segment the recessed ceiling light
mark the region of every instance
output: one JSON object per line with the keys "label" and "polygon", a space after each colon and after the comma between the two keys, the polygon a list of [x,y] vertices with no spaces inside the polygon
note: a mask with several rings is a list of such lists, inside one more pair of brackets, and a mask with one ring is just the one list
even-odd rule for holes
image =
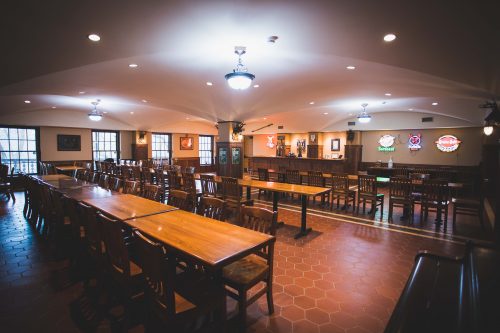
{"label": "recessed ceiling light", "polygon": [[433,106],[437,106],[438,104],[438,102],[433,102],[432,104]]}
{"label": "recessed ceiling light", "polygon": [[88,39],[94,42],[96,42],[100,41],[101,37],[99,35],[95,34],[89,34],[88,37]]}
{"label": "recessed ceiling light", "polygon": [[385,96],[391,96],[391,93],[385,93]]}
{"label": "recessed ceiling light", "polygon": [[128,65],[130,68],[137,68],[138,66],[138,64],[134,63],[132,63]]}
{"label": "recessed ceiling light", "polygon": [[84,91],[79,91],[79,95],[80,93],[81,95],[87,93]]}
{"label": "recessed ceiling light", "polygon": [[186,117],[186,120],[190,120],[190,118],[188,117]]}
{"label": "recessed ceiling light", "polygon": [[409,108],[408,111],[413,111],[414,109],[413,108]]}
{"label": "recessed ceiling light", "polygon": [[311,105],[314,105],[315,103],[316,102],[312,101],[308,103]]}
{"label": "recessed ceiling light", "polygon": [[53,106],[50,108],[55,109],[56,109],[56,106]]}
{"label": "recessed ceiling light", "polygon": [[267,120],[267,118],[265,117],[262,119]]}
{"label": "recessed ceiling light", "polygon": [[257,88],[261,86],[258,84],[256,84],[252,87]]}
{"label": "recessed ceiling light", "polygon": [[144,103],[148,103],[149,102],[145,99],[140,100]]}
{"label": "recessed ceiling light", "polygon": [[32,102],[29,100],[25,100],[24,103],[29,104]]}
{"label": "recessed ceiling light", "polygon": [[206,82],[207,87],[208,86],[212,86],[213,84],[214,83],[207,81],[209,82]]}
{"label": "recessed ceiling light", "polygon": [[346,69],[351,70],[357,69],[355,68],[357,67],[350,65],[346,67]]}
{"label": "recessed ceiling light", "polygon": [[105,111],[104,110],[103,114],[107,114],[109,112]]}
{"label": "recessed ceiling light", "polygon": [[133,113],[135,112],[130,112],[131,115],[135,114]]}
{"label": "recessed ceiling light", "polygon": [[328,115],[328,112],[325,112],[322,114],[327,115]]}
{"label": "recessed ceiling light", "polygon": [[350,113],[349,112],[349,116],[352,116],[354,114]]}
{"label": "recessed ceiling light", "polygon": [[390,34],[386,34],[383,39],[384,39],[385,42],[391,42],[395,40],[396,39],[396,35],[392,33],[388,33]]}

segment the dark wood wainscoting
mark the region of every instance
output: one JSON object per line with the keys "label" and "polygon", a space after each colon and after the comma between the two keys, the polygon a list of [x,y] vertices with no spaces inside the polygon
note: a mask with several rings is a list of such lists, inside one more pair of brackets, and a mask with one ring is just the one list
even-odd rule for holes
{"label": "dark wood wainscoting", "polygon": [[278,170],[281,168],[290,169],[295,169],[301,171],[308,171],[310,170],[326,172],[345,172],[345,159],[326,159],[304,158],[273,157],[249,157],[249,168],[256,170],[259,168],[273,169]]}

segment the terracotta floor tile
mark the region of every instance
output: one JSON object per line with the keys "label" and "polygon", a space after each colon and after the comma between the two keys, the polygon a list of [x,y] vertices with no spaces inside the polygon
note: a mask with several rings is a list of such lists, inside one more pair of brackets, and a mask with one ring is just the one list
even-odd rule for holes
{"label": "terracotta floor tile", "polygon": [[303,309],[295,305],[291,305],[289,306],[283,307],[281,312],[281,316],[293,322],[300,320],[305,318],[305,313]]}
{"label": "terracotta floor tile", "polygon": [[318,308],[312,308],[314,309],[310,309],[306,310],[306,318],[310,321],[319,325],[324,324],[330,322],[330,317],[328,312],[321,310]]}
{"label": "terracotta floor tile", "polygon": [[293,323],[293,333],[319,333],[319,326],[307,320],[303,320]]}
{"label": "terracotta floor tile", "polygon": [[309,309],[315,307],[316,303],[315,299],[305,296],[298,296],[294,298],[294,304],[303,309]]}

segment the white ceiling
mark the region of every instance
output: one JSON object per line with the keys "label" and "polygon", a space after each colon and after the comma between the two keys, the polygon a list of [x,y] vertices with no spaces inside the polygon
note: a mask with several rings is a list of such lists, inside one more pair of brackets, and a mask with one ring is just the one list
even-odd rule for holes
{"label": "white ceiling", "polygon": [[[434,127],[481,125],[486,111],[477,106],[500,95],[500,33],[498,1],[316,1],[266,0],[254,1],[62,1],[34,1],[10,1],[1,12],[2,70],[0,77],[0,123],[9,124],[128,129],[199,133],[216,133],[214,122],[221,120],[245,121],[247,133],[270,123],[274,125],[257,133],[277,132],[277,125],[284,125],[283,132],[346,130],[348,120],[353,120],[365,101],[374,120],[368,125],[356,125],[354,129],[422,128],[421,116],[435,115]],[[238,60],[232,51],[237,44],[248,47],[242,61],[256,77],[255,83],[261,86],[242,91],[230,90],[223,76],[232,70]],[[102,99],[98,109],[107,113],[101,123],[90,122],[87,117],[92,100]],[[383,42],[383,36],[391,31],[399,37],[392,43]],[[102,37],[99,43],[91,43],[86,36],[94,31]],[[275,44],[268,43],[267,38],[272,35],[280,37]],[[127,66],[135,62],[140,66],[134,70]],[[355,71],[346,70],[347,65],[357,66]]]}

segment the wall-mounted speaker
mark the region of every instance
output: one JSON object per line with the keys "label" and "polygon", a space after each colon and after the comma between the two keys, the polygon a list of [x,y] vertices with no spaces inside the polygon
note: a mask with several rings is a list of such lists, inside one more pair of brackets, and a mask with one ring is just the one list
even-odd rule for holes
{"label": "wall-mounted speaker", "polygon": [[347,141],[353,142],[352,141],[354,140],[355,136],[355,132],[351,130],[348,130],[346,133],[347,137]]}

